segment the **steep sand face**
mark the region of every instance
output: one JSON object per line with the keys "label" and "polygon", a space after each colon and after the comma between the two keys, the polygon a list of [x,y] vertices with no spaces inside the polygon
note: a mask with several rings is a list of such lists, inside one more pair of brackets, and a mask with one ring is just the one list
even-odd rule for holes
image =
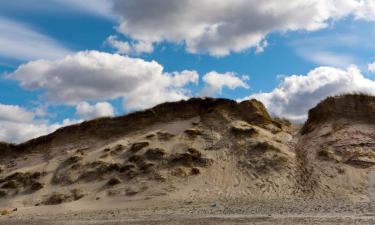
{"label": "steep sand face", "polygon": [[[334,104],[329,100],[320,104],[310,112],[310,117],[302,133],[298,128],[284,121],[272,119],[261,102],[254,100],[238,103],[234,101],[222,99],[194,99],[173,103],[165,103],[151,109],[116,118],[102,118],[61,129],[54,133],[16,146],[5,144],[0,144],[2,150],[0,161],[0,206],[20,207],[67,204],[71,207],[82,208],[88,207],[97,208],[117,207],[123,204],[157,204],[161,202],[177,203],[234,202],[250,201],[321,200],[327,201],[340,199],[356,201],[367,201],[372,195],[368,192],[370,172],[374,164],[375,128],[373,123],[357,119],[371,114],[373,99],[359,103],[357,97],[349,96],[353,113],[346,109],[346,113],[340,112],[344,104],[342,99],[336,99]],[[328,115],[323,119],[316,114]]]}
{"label": "steep sand face", "polygon": [[297,154],[303,163],[303,167],[306,172],[305,179],[312,197],[321,196],[331,196],[335,198],[349,198],[356,201],[363,200],[368,200],[372,198],[373,194],[371,183],[373,179],[373,167],[375,164],[375,97],[363,95],[343,95],[345,96],[332,97],[327,99],[319,104],[309,112],[309,118],[302,130],[297,149]]}

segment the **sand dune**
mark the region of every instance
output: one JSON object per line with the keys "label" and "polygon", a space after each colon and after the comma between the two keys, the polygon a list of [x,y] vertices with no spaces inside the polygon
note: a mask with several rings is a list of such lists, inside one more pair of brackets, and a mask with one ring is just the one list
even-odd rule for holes
{"label": "sand dune", "polygon": [[327,99],[310,111],[308,120],[304,126],[293,125],[284,120],[272,118],[260,102],[252,100],[239,103],[223,99],[195,99],[173,103],[166,103],[145,111],[134,113],[123,117],[99,119],[61,129],[54,133],[19,145],[0,143],[0,209],[7,209],[9,214],[0,218],[1,224],[90,224],[91,220],[97,221],[104,220],[103,224],[146,224],[148,220],[158,224],[271,224],[277,221],[283,221],[287,224],[331,224],[350,224],[354,221],[370,225],[374,221],[375,173],[371,171],[375,163],[375,97],[359,95],[348,95]]}

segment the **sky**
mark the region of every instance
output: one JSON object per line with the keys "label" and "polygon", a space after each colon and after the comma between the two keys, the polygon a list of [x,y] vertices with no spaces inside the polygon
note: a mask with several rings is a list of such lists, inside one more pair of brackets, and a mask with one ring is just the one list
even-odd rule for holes
{"label": "sky", "polygon": [[306,120],[309,109],[328,96],[356,92],[375,94],[375,0],[234,0],[230,1],[214,0],[80,0],[14,0],[0,2],[0,141],[19,143],[50,133],[61,127],[102,116],[116,116],[151,107],[166,101],[176,101],[193,97],[213,97],[228,98],[240,101],[255,98],[263,102],[272,115],[288,119],[294,122],[301,123]]}

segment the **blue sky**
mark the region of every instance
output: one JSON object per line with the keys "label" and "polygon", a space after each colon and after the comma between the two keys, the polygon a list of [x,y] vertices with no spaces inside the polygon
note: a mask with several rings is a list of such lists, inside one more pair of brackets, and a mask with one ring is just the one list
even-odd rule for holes
{"label": "blue sky", "polygon": [[257,98],[262,101],[273,115],[287,118],[297,122],[303,122],[309,109],[325,97],[346,92],[360,91],[375,94],[375,6],[374,0],[338,0],[333,4],[331,0],[291,1],[287,4],[274,0],[263,2],[235,0],[230,3],[213,0],[203,0],[198,7],[190,1],[108,0],[72,1],[54,0],[38,1],[15,0],[0,3],[0,141],[21,142],[53,131],[58,127],[101,116],[114,116],[149,107],[165,101],[174,101],[195,96],[207,96],[237,99]]}

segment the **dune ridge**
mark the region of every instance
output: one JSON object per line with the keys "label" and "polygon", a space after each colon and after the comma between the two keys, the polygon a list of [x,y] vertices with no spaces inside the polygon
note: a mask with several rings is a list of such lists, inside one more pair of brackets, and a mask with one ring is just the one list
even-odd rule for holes
{"label": "dune ridge", "polygon": [[254,100],[239,102],[224,99],[198,98],[172,103],[165,103],[150,109],[115,118],[102,118],[59,129],[52,134],[17,145],[0,143],[0,207],[31,207],[31,212],[50,205],[79,209],[101,209],[109,207],[140,207],[145,204],[151,206],[155,204],[199,205],[209,202],[224,202],[236,204],[257,201],[273,202],[288,201],[346,201],[354,203],[373,201],[375,194],[373,188],[375,157],[375,136],[374,109],[375,97],[363,95],[342,95],[324,100],[309,112],[309,118],[303,126],[292,124],[285,120],[271,117],[261,102]]}

